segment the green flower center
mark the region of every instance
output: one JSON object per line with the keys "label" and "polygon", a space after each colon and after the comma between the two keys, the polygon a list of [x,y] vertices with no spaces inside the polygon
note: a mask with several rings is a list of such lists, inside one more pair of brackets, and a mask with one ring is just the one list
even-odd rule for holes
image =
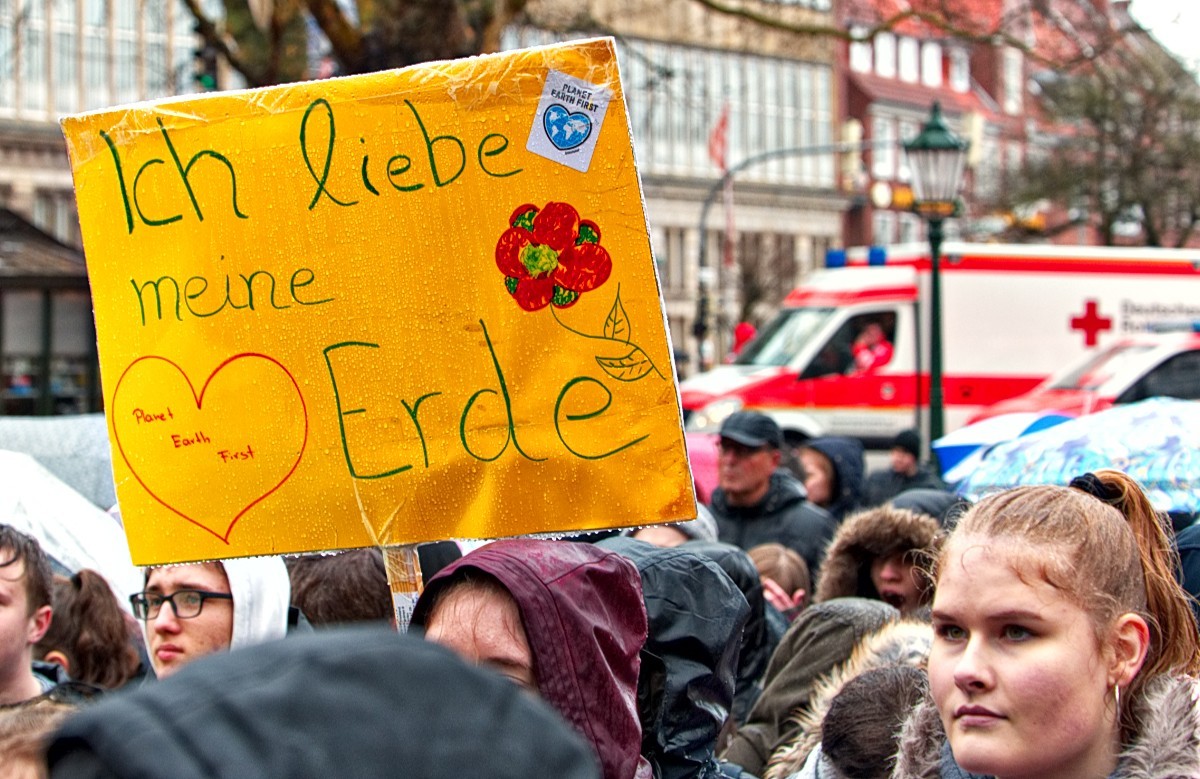
{"label": "green flower center", "polygon": [[547,246],[530,243],[521,252],[521,261],[529,273],[531,277],[537,278],[538,276],[552,272],[558,265],[558,252]]}

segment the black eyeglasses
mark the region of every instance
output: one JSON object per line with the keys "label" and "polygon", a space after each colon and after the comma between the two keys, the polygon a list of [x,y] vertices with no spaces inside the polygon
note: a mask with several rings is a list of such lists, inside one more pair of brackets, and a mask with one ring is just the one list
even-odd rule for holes
{"label": "black eyeglasses", "polygon": [[157,618],[164,603],[169,602],[177,618],[182,619],[194,618],[200,614],[206,600],[211,599],[232,600],[233,596],[228,593],[222,593],[193,589],[183,589],[168,595],[155,592],[146,592],[136,593],[130,596],[130,601],[135,618],[150,620]]}

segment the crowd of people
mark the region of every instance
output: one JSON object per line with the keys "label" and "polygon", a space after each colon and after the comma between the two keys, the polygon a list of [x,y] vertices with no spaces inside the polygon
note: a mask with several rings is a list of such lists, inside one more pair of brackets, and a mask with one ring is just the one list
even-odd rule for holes
{"label": "crowd of people", "polygon": [[1079,476],[1070,486],[1016,487],[968,506],[919,465],[920,439],[910,431],[896,438],[887,470],[867,475],[860,443],[846,439],[814,439],[793,450],[769,416],[739,411],[720,430],[719,485],[695,520],[561,540],[498,540],[463,554],[454,543],[422,548],[423,588],[407,635],[396,633],[382,554],[375,548],[293,558],[252,558],[149,568],[140,593],[117,593],[93,570],[58,576],[37,540],[0,526],[0,776],[74,778],[114,777],[542,776],[617,779],[824,779],[830,777],[1086,777],[1124,779],[1200,777],[1200,640],[1189,582],[1188,538],[1178,538],[1133,479],[1113,469]]}

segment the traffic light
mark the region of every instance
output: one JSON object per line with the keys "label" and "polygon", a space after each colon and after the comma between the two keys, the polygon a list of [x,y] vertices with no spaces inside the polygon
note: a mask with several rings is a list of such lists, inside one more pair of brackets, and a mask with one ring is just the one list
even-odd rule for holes
{"label": "traffic light", "polygon": [[692,327],[692,333],[697,339],[702,340],[706,338],[710,330],[709,319],[710,314],[709,297],[706,289],[701,291],[698,301],[697,316]]}
{"label": "traffic light", "polygon": [[216,48],[207,43],[195,52],[196,69],[194,75],[194,81],[202,91],[214,91],[218,89],[218,81],[217,77],[218,67],[218,60]]}
{"label": "traffic light", "polygon": [[[206,37],[202,36],[194,53],[194,67],[193,80],[201,91],[215,91],[219,89],[218,78],[218,51]],[[198,35],[201,35],[198,24],[195,29]]]}

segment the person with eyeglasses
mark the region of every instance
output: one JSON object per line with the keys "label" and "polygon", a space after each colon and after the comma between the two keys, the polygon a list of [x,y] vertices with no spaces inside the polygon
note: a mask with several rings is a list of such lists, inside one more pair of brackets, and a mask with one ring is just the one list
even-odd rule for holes
{"label": "person with eyeglasses", "polygon": [[147,569],[145,590],[129,597],[134,614],[142,623],[152,666],[158,678],[168,677],[185,665],[203,656],[283,638],[289,627],[290,582],[285,564],[279,557],[262,557],[157,567]]}

